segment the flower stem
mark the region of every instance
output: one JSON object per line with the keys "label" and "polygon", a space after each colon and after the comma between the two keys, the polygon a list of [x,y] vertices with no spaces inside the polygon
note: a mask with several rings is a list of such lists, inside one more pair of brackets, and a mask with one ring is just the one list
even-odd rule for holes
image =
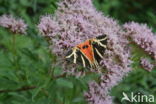
{"label": "flower stem", "polygon": [[12,37],[12,46],[13,50],[12,48],[13,54],[13,62],[15,66],[15,68],[17,68],[17,64],[16,55],[16,36],[15,33]]}

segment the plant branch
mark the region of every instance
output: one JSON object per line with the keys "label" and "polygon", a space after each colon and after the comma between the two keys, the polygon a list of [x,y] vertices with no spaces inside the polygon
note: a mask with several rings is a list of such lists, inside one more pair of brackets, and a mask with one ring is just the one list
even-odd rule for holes
{"label": "plant branch", "polygon": [[56,79],[66,77],[67,73],[63,73],[63,74],[55,76],[54,75],[54,79]]}
{"label": "plant branch", "polygon": [[26,86],[16,89],[14,89],[10,90],[12,89],[0,90],[0,93],[4,93],[13,92],[17,92],[26,91],[37,88],[36,86]]}

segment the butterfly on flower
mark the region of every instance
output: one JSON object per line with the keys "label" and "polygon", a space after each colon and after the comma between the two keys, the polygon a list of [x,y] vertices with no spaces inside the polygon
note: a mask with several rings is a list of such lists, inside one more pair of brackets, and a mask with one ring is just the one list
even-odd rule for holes
{"label": "butterfly on flower", "polygon": [[100,36],[86,40],[86,41],[77,45],[70,50],[72,51],[69,51],[67,56],[66,57],[67,61],[69,59],[73,61],[74,64],[79,63],[83,65],[83,67],[91,68],[95,68],[99,67],[100,60],[103,58],[103,54],[105,51],[107,47],[107,37],[106,35],[102,35]]}

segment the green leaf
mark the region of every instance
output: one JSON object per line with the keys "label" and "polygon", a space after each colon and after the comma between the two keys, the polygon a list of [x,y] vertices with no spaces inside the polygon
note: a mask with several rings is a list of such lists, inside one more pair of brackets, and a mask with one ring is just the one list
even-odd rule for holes
{"label": "green leaf", "polygon": [[58,86],[63,87],[69,88],[73,88],[73,83],[70,81],[66,79],[60,78],[61,79],[57,79],[56,82]]}

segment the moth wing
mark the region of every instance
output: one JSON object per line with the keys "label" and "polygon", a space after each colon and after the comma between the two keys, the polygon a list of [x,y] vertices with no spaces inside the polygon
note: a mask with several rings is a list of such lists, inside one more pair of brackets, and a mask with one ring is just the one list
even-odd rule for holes
{"label": "moth wing", "polygon": [[76,57],[74,56],[73,51],[74,50],[70,50],[67,55],[66,58],[67,61],[69,62],[73,62],[73,64],[75,59],[76,61],[75,65],[76,64],[78,64],[84,67],[85,67],[89,68],[90,66],[88,59],[82,54],[80,50],[76,50],[75,53]]}
{"label": "moth wing", "polygon": [[84,67],[90,68],[88,67],[90,67],[89,60],[84,56],[80,50],[78,51],[77,52],[77,56],[78,54],[77,60],[78,64],[80,64]]}
{"label": "moth wing", "polygon": [[[94,58],[97,60],[98,64],[103,57],[104,51],[105,53],[107,43],[107,39],[106,35],[103,35],[99,36],[95,38],[97,40],[92,42],[92,43],[94,55]],[[99,41],[100,43],[101,44],[98,43]]]}
{"label": "moth wing", "polygon": [[100,41],[103,45],[107,45],[107,36],[105,35],[101,35],[95,38]]}
{"label": "moth wing", "polygon": [[66,54],[66,61],[71,62],[74,60],[74,54],[71,54],[74,52],[71,50],[67,52],[69,53]]}

